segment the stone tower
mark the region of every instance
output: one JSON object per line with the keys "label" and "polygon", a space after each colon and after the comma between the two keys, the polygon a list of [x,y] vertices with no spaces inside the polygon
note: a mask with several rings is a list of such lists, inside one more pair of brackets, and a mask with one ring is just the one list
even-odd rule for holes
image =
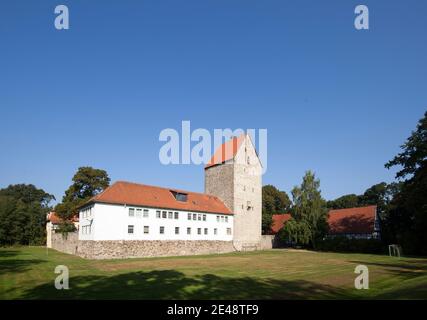
{"label": "stone tower", "polygon": [[217,150],[209,163],[205,166],[205,193],[219,197],[224,203],[234,214],[234,226],[233,235],[234,245],[237,250],[259,248],[261,236],[262,204],[262,167],[253,142],[248,134],[244,134],[230,140],[225,143]]}

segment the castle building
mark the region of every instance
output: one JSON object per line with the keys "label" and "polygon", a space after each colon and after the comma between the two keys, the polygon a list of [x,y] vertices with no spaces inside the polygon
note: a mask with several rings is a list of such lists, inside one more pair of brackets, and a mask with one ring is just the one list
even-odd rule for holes
{"label": "castle building", "polygon": [[261,234],[262,184],[261,180],[262,168],[254,145],[249,135],[244,134],[228,141],[218,148],[205,168],[205,193],[199,193],[121,181],[116,182],[79,208],[79,224],[78,233],[68,241],[52,237],[51,246],[56,249],[89,258],[119,258],[202,254],[232,252],[238,250],[255,250],[260,248]]}

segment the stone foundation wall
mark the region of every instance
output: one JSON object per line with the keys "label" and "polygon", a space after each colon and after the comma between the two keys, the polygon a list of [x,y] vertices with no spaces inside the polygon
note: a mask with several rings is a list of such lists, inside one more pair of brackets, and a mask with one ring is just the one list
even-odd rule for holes
{"label": "stone foundation wall", "polygon": [[77,254],[79,245],[78,234],[77,232],[71,232],[65,235],[52,231],[51,234],[51,248],[52,248],[58,251],[70,254]]}
{"label": "stone foundation wall", "polygon": [[158,241],[86,241],[78,240],[78,233],[68,233],[66,237],[61,234],[52,233],[52,248],[61,252],[77,255],[84,258],[93,259],[118,259],[144,257],[177,256],[190,255],[216,254],[232,252],[235,251],[232,241],[168,241],[166,240]]}
{"label": "stone foundation wall", "polygon": [[261,238],[260,245],[260,249],[263,250],[268,250],[273,248],[274,246],[274,241],[275,236],[273,235],[262,235]]}
{"label": "stone foundation wall", "polygon": [[234,251],[233,245],[231,241],[169,241],[165,240],[159,241],[147,241],[141,240],[139,241],[79,241],[77,255],[90,259],[118,259],[144,257],[176,256],[193,255],[214,254],[232,252]]}

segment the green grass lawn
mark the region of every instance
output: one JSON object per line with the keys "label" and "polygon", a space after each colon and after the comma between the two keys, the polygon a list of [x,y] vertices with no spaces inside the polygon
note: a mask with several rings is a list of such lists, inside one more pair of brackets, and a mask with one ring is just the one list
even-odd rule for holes
{"label": "green grass lawn", "polygon": [[[285,250],[276,250],[204,256],[116,260],[88,260],[40,247],[0,248],[0,299],[7,299],[253,299],[427,299],[427,258],[393,258],[378,255],[325,253]],[[358,290],[354,289],[355,266],[363,264],[369,267],[370,290]],[[70,290],[55,290],[54,280],[57,275],[53,271],[57,265],[67,265],[70,273]]]}

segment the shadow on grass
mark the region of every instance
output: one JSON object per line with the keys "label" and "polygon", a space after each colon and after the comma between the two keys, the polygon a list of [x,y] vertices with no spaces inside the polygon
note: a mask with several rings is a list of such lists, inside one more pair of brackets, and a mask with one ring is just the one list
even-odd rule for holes
{"label": "shadow on grass", "polygon": [[121,274],[108,277],[104,276],[83,276],[71,277],[69,282],[70,290],[55,290],[53,282],[44,284],[28,290],[22,295],[20,299],[296,299],[321,298],[329,299],[348,298],[348,293],[339,288],[323,285],[301,280],[295,281],[286,281],[274,279],[256,279],[248,277],[238,278],[221,277],[211,274],[189,277],[182,273],[172,270],[161,270],[163,271],[136,272]]}
{"label": "shadow on grass", "polygon": [[11,273],[15,273],[24,272],[29,270],[32,265],[37,264],[47,261],[39,259],[35,259],[31,257],[27,258],[23,257],[20,251],[14,250],[0,250],[0,275]]}
{"label": "shadow on grass", "polygon": [[388,271],[393,272],[405,274],[404,273],[410,274],[415,273],[419,275],[423,275],[427,274],[427,260],[411,261],[406,260],[402,259],[400,260],[395,260],[391,263],[374,262],[358,261],[349,261],[352,263],[359,264],[363,264],[368,266],[377,266],[383,268]]}

